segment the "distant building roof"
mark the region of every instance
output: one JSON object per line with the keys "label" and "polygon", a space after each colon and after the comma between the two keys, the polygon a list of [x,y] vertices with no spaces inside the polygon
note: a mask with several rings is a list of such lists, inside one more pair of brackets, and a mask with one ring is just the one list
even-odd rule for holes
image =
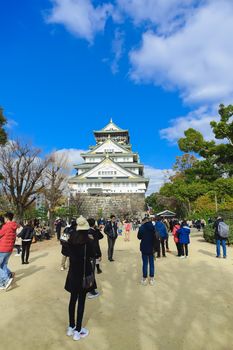
{"label": "distant building roof", "polygon": [[156,214],[156,215],[164,217],[175,217],[176,215],[177,214],[173,212],[168,210],[165,210],[161,212]]}

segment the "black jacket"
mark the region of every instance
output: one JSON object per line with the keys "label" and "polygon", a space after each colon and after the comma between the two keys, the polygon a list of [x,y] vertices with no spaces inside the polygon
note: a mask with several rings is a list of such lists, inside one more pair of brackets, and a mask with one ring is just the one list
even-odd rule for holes
{"label": "black jacket", "polygon": [[17,236],[18,237],[19,237],[23,240],[30,239],[31,241],[34,235],[34,230],[32,226],[26,225],[22,230]]}
{"label": "black jacket", "polygon": [[[70,264],[68,273],[65,285],[65,290],[71,293],[75,293],[77,294],[83,291],[82,282],[83,284],[84,270],[84,264],[85,246],[86,248],[86,262],[85,266],[86,270],[86,276],[90,275],[93,270],[93,267],[91,263],[91,258],[95,258],[95,254],[91,242],[87,237],[86,241],[80,241],[80,243],[74,244],[70,242],[69,245],[69,250]],[[77,241],[75,236],[79,236],[79,231],[75,231],[77,232],[72,233],[73,242],[79,242],[78,238]],[[90,290],[96,287],[96,282],[95,284]],[[88,237],[87,232],[86,235]]]}
{"label": "black jacket", "polygon": [[102,255],[99,243],[99,240],[103,238],[103,234],[101,233],[99,229],[95,228],[90,228],[88,232],[88,234],[93,236],[93,240],[92,243],[93,249],[95,253],[95,258],[97,259],[101,257]]}
{"label": "black jacket", "polygon": [[152,223],[150,222],[146,222],[146,223],[142,225],[139,229],[138,234],[137,236],[139,240],[141,240],[140,246],[140,250],[142,253],[143,254],[147,255],[151,255],[154,253],[154,249],[156,238],[156,232],[154,227]]}
{"label": "black jacket", "polygon": [[110,220],[108,223],[107,221],[106,227],[105,225],[104,231],[107,236],[112,239],[116,239],[118,235],[117,232],[117,224],[115,221],[112,225],[112,223]]}

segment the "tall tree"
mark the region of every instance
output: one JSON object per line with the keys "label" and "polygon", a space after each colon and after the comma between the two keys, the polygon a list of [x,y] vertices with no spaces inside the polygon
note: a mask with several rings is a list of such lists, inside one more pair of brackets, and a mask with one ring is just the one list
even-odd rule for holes
{"label": "tall tree", "polygon": [[[233,176],[233,118],[232,120],[233,112],[233,106],[231,105],[225,107],[222,103],[219,108],[220,122],[212,121],[210,124],[212,128],[214,135],[216,139],[222,140],[222,143],[217,143],[214,141],[206,141],[201,133],[191,128],[185,131],[185,137],[180,139],[178,142],[180,149],[185,152],[195,152],[205,159],[204,160],[209,162],[209,165],[212,165],[212,171],[214,174],[214,169],[222,175],[229,176]],[[199,167],[206,164],[204,162],[200,162]]]}
{"label": "tall tree", "polygon": [[49,214],[49,218],[50,228],[53,233],[54,228],[55,212],[57,206],[61,205],[64,201],[64,193],[67,188],[67,181],[69,172],[68,169],[68,163],[67,158],[64,154],[60,155],[55,152],[49,156],[49,163],[44,173],[44,178],[45,186],[43,191],[48,209]]}
{"label": "tall tree", "polygon": [[0,145],[4,145],[7,141],[7,135],[4,129],[5,128],[3,128],[6,123],[6,118],[4,116],[3,112],[3,108],[0,107]]}
{"label": "tall tree", "polygon": [[23,219],[24,212],[36,199],[36,194],[40,192],[44,187],[43,178],[43,174],[48,164],[48,159],[44,160],[40,158],[41,151],[38,149],[28,144],[18,141],[8,142],[4,147],[0,147],[0,170],[3,177],[1,184],[3,193],[11,204],[14,206],[16,214],[19,219]]}

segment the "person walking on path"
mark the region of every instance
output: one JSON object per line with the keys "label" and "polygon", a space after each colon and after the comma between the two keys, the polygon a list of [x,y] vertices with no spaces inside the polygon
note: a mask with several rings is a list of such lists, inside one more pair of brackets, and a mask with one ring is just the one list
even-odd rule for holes
{"label": "person walking on path", "polygon": [[158,251],[157,256],[159,259],[161,255],[161,251],[162,248],[162,253],[163,257],[166,257],[165,248],[165,243],[168,237],[167,229],[166,228],[165,224],[161,221],[161,217],[157,217],[156,219],[155,226],[156,231],[159,233],[160,239],[161,248],[160,250],[160,244]]}
{"label": "person walking on path", "polygon": [[[223,258],[226,258],[227,256],[226,245],[226,241],[229,233],[229,229],[228,225],[225,224],[223,218],[219,216],[215,222],[214,221],[213,227],[215,230],[216,249],[216,258],[220,258],[221,256],[220,247],[222,244],[223,254]],[[226,233],[228,234],[223,235],[221,231],[221,226],[225,227]],[[224,236],[226,237],[223,237]]]}
{"label": "person walking on path", "polygon": [[4,220],[5,222],[0,230],[0,289],[7,289],[11,284],[13,280],[13,273],[9,270],[8,266],[8,262],[14,247],[16,236],[17,223],[13,221],[14,214],[10,212],[7,212],[4,216]]}
{"label": "person walking on path", "polygon": [[190,234],[190,230],[189,226],[188,226],[186,221],[183,221],[181,224],[180,230],[179,228],[177,231],[177,232],[179,239],[180,254],[180,258],[188,258],[188,245],[190,242],[190,237],[189,239]]}
{"label": "person walking on path", "polygon": [[21,232],[16,236],[19,238],[21,238],[22,242],[22,254],[21,256],[22,264],[29,264],[28,258],[29,260],[30,249],[33,237],[34,237],[34,229],[32,221],[29,221],[24,227]]}
{"label": "person walking on path", "polygon": [[[67,241],[64,241],[61,235],[60,240],[62,247],[61,252],[62,256],[61,263],[61,271],[64,271],[66,268],[66,263],[68,259],[68,267],[69,265],[69,255],[68,242],[68,238]],[[69,237],[73,234],[72,233],[76,231],[77,223],[76,224],[76,219],[72,219],[70,225],[71,226],[66,227],[63,233]]]}
{"label": "person walking on path", "polygon": [[149,283],[150,285],[154,285],[154,257],[153,255],[154,251],[155,233],[155,229],[152,223],[148,218],[144,218],[143,223],[139,229],[138,234],[137,236],[140,241],[141,239],[140,245],[140,249],[142,256],[142,260],[143,264],[142,268],[143,276],[141,282],[143,285],[147,285],[148,269],[148,263],[149,265],[149,277],[150,275]]}
{"label": "person walking on path", "polygon": [[[91,218],[90,218],[87,220],[90,226],[90,228],[88,232],[89,237],[93,240],[91,240],[93,248],[93,249],[95,256],[93,260],[92,261],[93,265],[93,269],[95,272],[95,266],[97,269],[97,273],[102,273],[102,269],[101,271],[99,264],[100,264],[102,254],[101,251],[99,243],[99,240],[103,238],[103,234],[100,231],[96,226],[95,223],[95,219]],[[92,299],[99,296],[99,292],[94,288],[87,294],[87,298]]]}
{"label": "person walking on path", "polygon": [[110,219],[112,220],[108,222],[107,223],[104,230],[104,231],[107,236],[108,242],[108,260],[112,262],[113,261],[114,261],[113,257],[115,241],[116,241],[118,235],[117,230],[118,232],[117,222],[116,224],[116,219],[115,215],[111,215]]}
{"label": "person walking on path", "polygon": [[172,233],[174,240],[175,243],[177,248],[177,256],[179,257],[181,256],[181,252],[179,240],[178,233],[177,231],[180,229],[180,225],[178,221],[175,221],[174,224],[173,228]]}
{"label": "person walking on path", "polygon": [[[89,332],[86,328],[82,328],[82,323],[85,306],[86,294],[93,288],[87,289],[84,288],[83,283],[84,277],[90,276],[93,272],[93,268],[90,260],[95,256],[90,238],[88,236],[89,225],[86,219],[81,215],[77,220],[77,230],[73,232],[68,241],[69,249],[70,265],[64,289],[70,293],[69,312],[69,325],[67,329],[67,336],[73,336],[73,340],[77,341],[87,336]],[[76,323],[75,320],[75,312],[77,302],[78,300]],[[92,287],[96,288],[96,284]]]}

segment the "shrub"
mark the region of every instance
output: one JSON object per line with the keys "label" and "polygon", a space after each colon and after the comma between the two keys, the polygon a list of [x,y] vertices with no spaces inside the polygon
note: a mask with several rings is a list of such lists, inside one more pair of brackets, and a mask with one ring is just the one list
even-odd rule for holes
{"label": "shrub", "polygon": [[[203,236],[206,241],[211,243],[215,243],[214,233],[213,224],[207,224],[204,229]],[[230,232],[229,237],[228,239],[230,244],[233,244],[233,220],[231,219],[226,219],[225,221],[230,227]]]}

